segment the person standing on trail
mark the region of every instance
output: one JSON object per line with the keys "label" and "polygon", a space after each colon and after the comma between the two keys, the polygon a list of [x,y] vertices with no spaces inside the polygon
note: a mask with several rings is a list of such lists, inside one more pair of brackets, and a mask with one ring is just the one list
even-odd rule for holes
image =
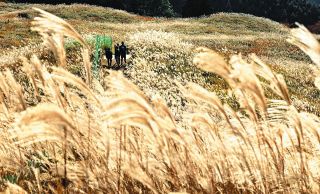
{"label": "person standing on trail", "polygon": [[116,64],[119,65],[120,61],[120,48],[119,44],[116,44],[114,47],[115,52],[115,56]]}
{"label": "person standing on trail", "polygon": [[121,65],[125,63],[126,63],[126,59],[127,49],[126,44],[125,46],[124,42],[122,42],[120,48],[121,61]]}
{"label": "person standing on trail", "polygon": [[112,63],[112,50],[111,52],[110,48],[106,48],[105,52],[107,60],[108,66],[109,67],[111,67]]}

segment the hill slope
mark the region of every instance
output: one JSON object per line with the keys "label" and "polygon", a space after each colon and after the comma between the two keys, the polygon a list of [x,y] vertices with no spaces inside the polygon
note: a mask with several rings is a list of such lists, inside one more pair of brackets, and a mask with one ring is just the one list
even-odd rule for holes
{"label": "hill slope", "polygon": [[[208,17],[189,19],[172,19],[144,17],[113,9],[78,4],[72,5],[59,5],[55,6],[49,5],[6,4],[0,4],[0,14],[5,14],[5,19],[0,21],[3,30],[0,33],[0,52],[5,51],[0,58],[0,63],[7,65],[14,64],[20,54],[30,54],[29,44],[33,45],[41,42],[38,35],[29,30],[31,18],[35,16],[34,12],[29,12],[27,18],[7,13],[22,10],[29,10],[33,6],[49,11],[65,19],[69,22],[80,32],[87,37],[91,37],[96,34],[104,34],[112,36],[114,42],[119,42],[128,39],[134,32],[152,30],[174,33],[184,41],[193,44],[194,47],[202,46],[214,49],[228,58],[230,54],[239,53],[246,54],[254,53],[266,60],[277,72],[284,74],[289,86],[291,92],[297,100],[297,103],[308,102],[308,107],[301,106],[302,109],[312,109],[316,112],[320,111],[318,100],[315,93],[316,89],[310,80],[306,81],[305,79],[310,73],[310,69],[308,65],[311,61],[300,50],[286,42],[288,35],[289,29],[281,24],[272,21],[268,19],[256,17],[245,14],[221,13],[212,15]],[[12,46],[21,47],[26,47],[20,51],[15,49],[11,50]]]}
{"label": "hill slope", "polygon": [[[62,6],[43,6],[42,8],[55,10],[80,31],[81,35],[63,20],[38,9],[40,15],[32,23],[33,29],[39,32],[47,48],[40,44],[40,36],[28,30],[30,19],[35,13],[12,12],[1,15],[1,39],[24,47],[13,47],[2,45],[0,56],[0,192],[9,193],[162,193],[180,192],[193,193],[285,193],[318,193],[320,176],[320,153],[319,148],[320,118],[312,113],[319,114],[319,72],[313,71],[309,59],[295,47],[289,45],[286,41],[289,35],[287,27],[272,21],[243,14],[216,14],[206,18],[184,19],[146,18],[114,10],[80,5]],[[118,71],[110,71],[104,66],[97,72],[96,64],[91,66],[92,49],[96,33],[111,35],[116,42],[125,40],[130,50],[131,60]],[[290,41],[306,50],[318,66],[320,45],[308,31],[302,27],[291,31]],[[30,6],[10,4],[7,8],[13,11]],[[253,55],[245,56],[253,52],[260,56],[263,60]],[[312,73],[317,73],[316,82]],[[125,24],[123,18],[129,19]]]}

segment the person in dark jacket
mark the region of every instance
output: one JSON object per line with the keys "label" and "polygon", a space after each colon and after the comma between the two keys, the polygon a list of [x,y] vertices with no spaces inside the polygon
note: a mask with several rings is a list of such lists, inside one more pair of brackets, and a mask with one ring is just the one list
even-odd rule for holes
{"label": "person in dark jacket", "polygon": [[110,48],[106,48],[105,52],[107,60],[108,66],[109,67],[111,67],[112,63],[112,50],[111,52]]}
{"label": "person in dark jacket", "polygon": [[116,64],[119,65],[120,61],[120,48],[119,44],[116,44],[114,48],[115,52],[115,56]]}
{"label": "person in dark jacket", "polygon": [[125,46],[124,42],[122,42],[120,48],[121,63],[121,65],[126,63],[126,59],[127,49],[126,44]]}

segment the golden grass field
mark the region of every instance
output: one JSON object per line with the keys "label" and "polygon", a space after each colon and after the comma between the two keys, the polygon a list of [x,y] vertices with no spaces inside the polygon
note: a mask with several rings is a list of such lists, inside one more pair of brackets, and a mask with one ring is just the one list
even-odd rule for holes
{"label": "golden grass field", "polygon": [[[182,19],[152,18],[139,16],[116,10],[83,5],[33,5],[0,3],[0,127],[0,191],[7,193],[320,193],[320,150],[319,86],[320,46],[315,36],[302,26],[291,30],[281,24],[265,19],[243,14],[231,14],[221,13],[202,18]],[[126,67],[119,72],[102,68],[98,80],[93,76],[91,59],[92,45],[88,42],[96,34],[111,35],[115,42],[124,41],[128,44],[132,58]]]}

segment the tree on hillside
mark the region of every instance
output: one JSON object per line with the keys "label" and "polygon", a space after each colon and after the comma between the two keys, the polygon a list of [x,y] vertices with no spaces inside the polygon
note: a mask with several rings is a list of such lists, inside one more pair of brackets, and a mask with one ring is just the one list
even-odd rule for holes
{"label": "tree on hillside", "polygon": [[132,1],[128,1],[127,8],[130,12],[138,13],[142,15],[146,15],[146,7],[145,7],[147,3],[147,1],[145,0],[130,0]]}
{"label": "tree on hillside", "polygon": [[232,11],[234,11],[230,9],[232,9],[232,4],[231,6],[230,4],[228,8],[228,1],[226,0],[215,0],[213,1],[212,2],[212,11],[215,12],[226,12],[227,10]]}
{"label": "tree on hillside", "polygon": [[163,16],[170,17],[174,15],[174,12],[171,3],[170,4],[169,0],[149,0],[149,3],[150,15],[157,16]]}
{"label": "tree on hillside", "polygon": [[204,15],[207,15],[212,13],[211,5],[209,1],[207,0],[187,0],[187,1],[183,7],[182,13],[183,17],[196,17]]}
{"label": "tree on hillside", "polygon": [[287,9],[288,16],[289,20],[288,22],[290,23],[294,22],[298,22],[306,24],[313,24],[316,22],[320,20],[320,7],[310,3],[306,0],[293,0],[289,2],[291,3],[290,4]]}
{"label": "tree on hillside", "polygon": [[320,13],[320,9],[318,9],[315,5],[311,4],[308,0],[262,0],[258,1],[252,0],[247,0],[252,2],[255,1],[256,5],[252,8],[250,10],[246,10],[247,13],[251,13],[255,15],[266,17],[280,22],[290,23],[299,22],[306,24],[312,24],[319,20]]}
{"label": "tree on hillside", "polygon": [[174,12],[169,0],[131,0],[129,4],[128,5],[128,9],[129,11],[143,15],[156,16],[163,16],[170,17],[174,15]]}
{"label": "tree on hillside", "polygon": [[171,4],[175,13],[180,16],[182,13],[182,9],[186,2],[186,0],[169,0],[169,1]]}

